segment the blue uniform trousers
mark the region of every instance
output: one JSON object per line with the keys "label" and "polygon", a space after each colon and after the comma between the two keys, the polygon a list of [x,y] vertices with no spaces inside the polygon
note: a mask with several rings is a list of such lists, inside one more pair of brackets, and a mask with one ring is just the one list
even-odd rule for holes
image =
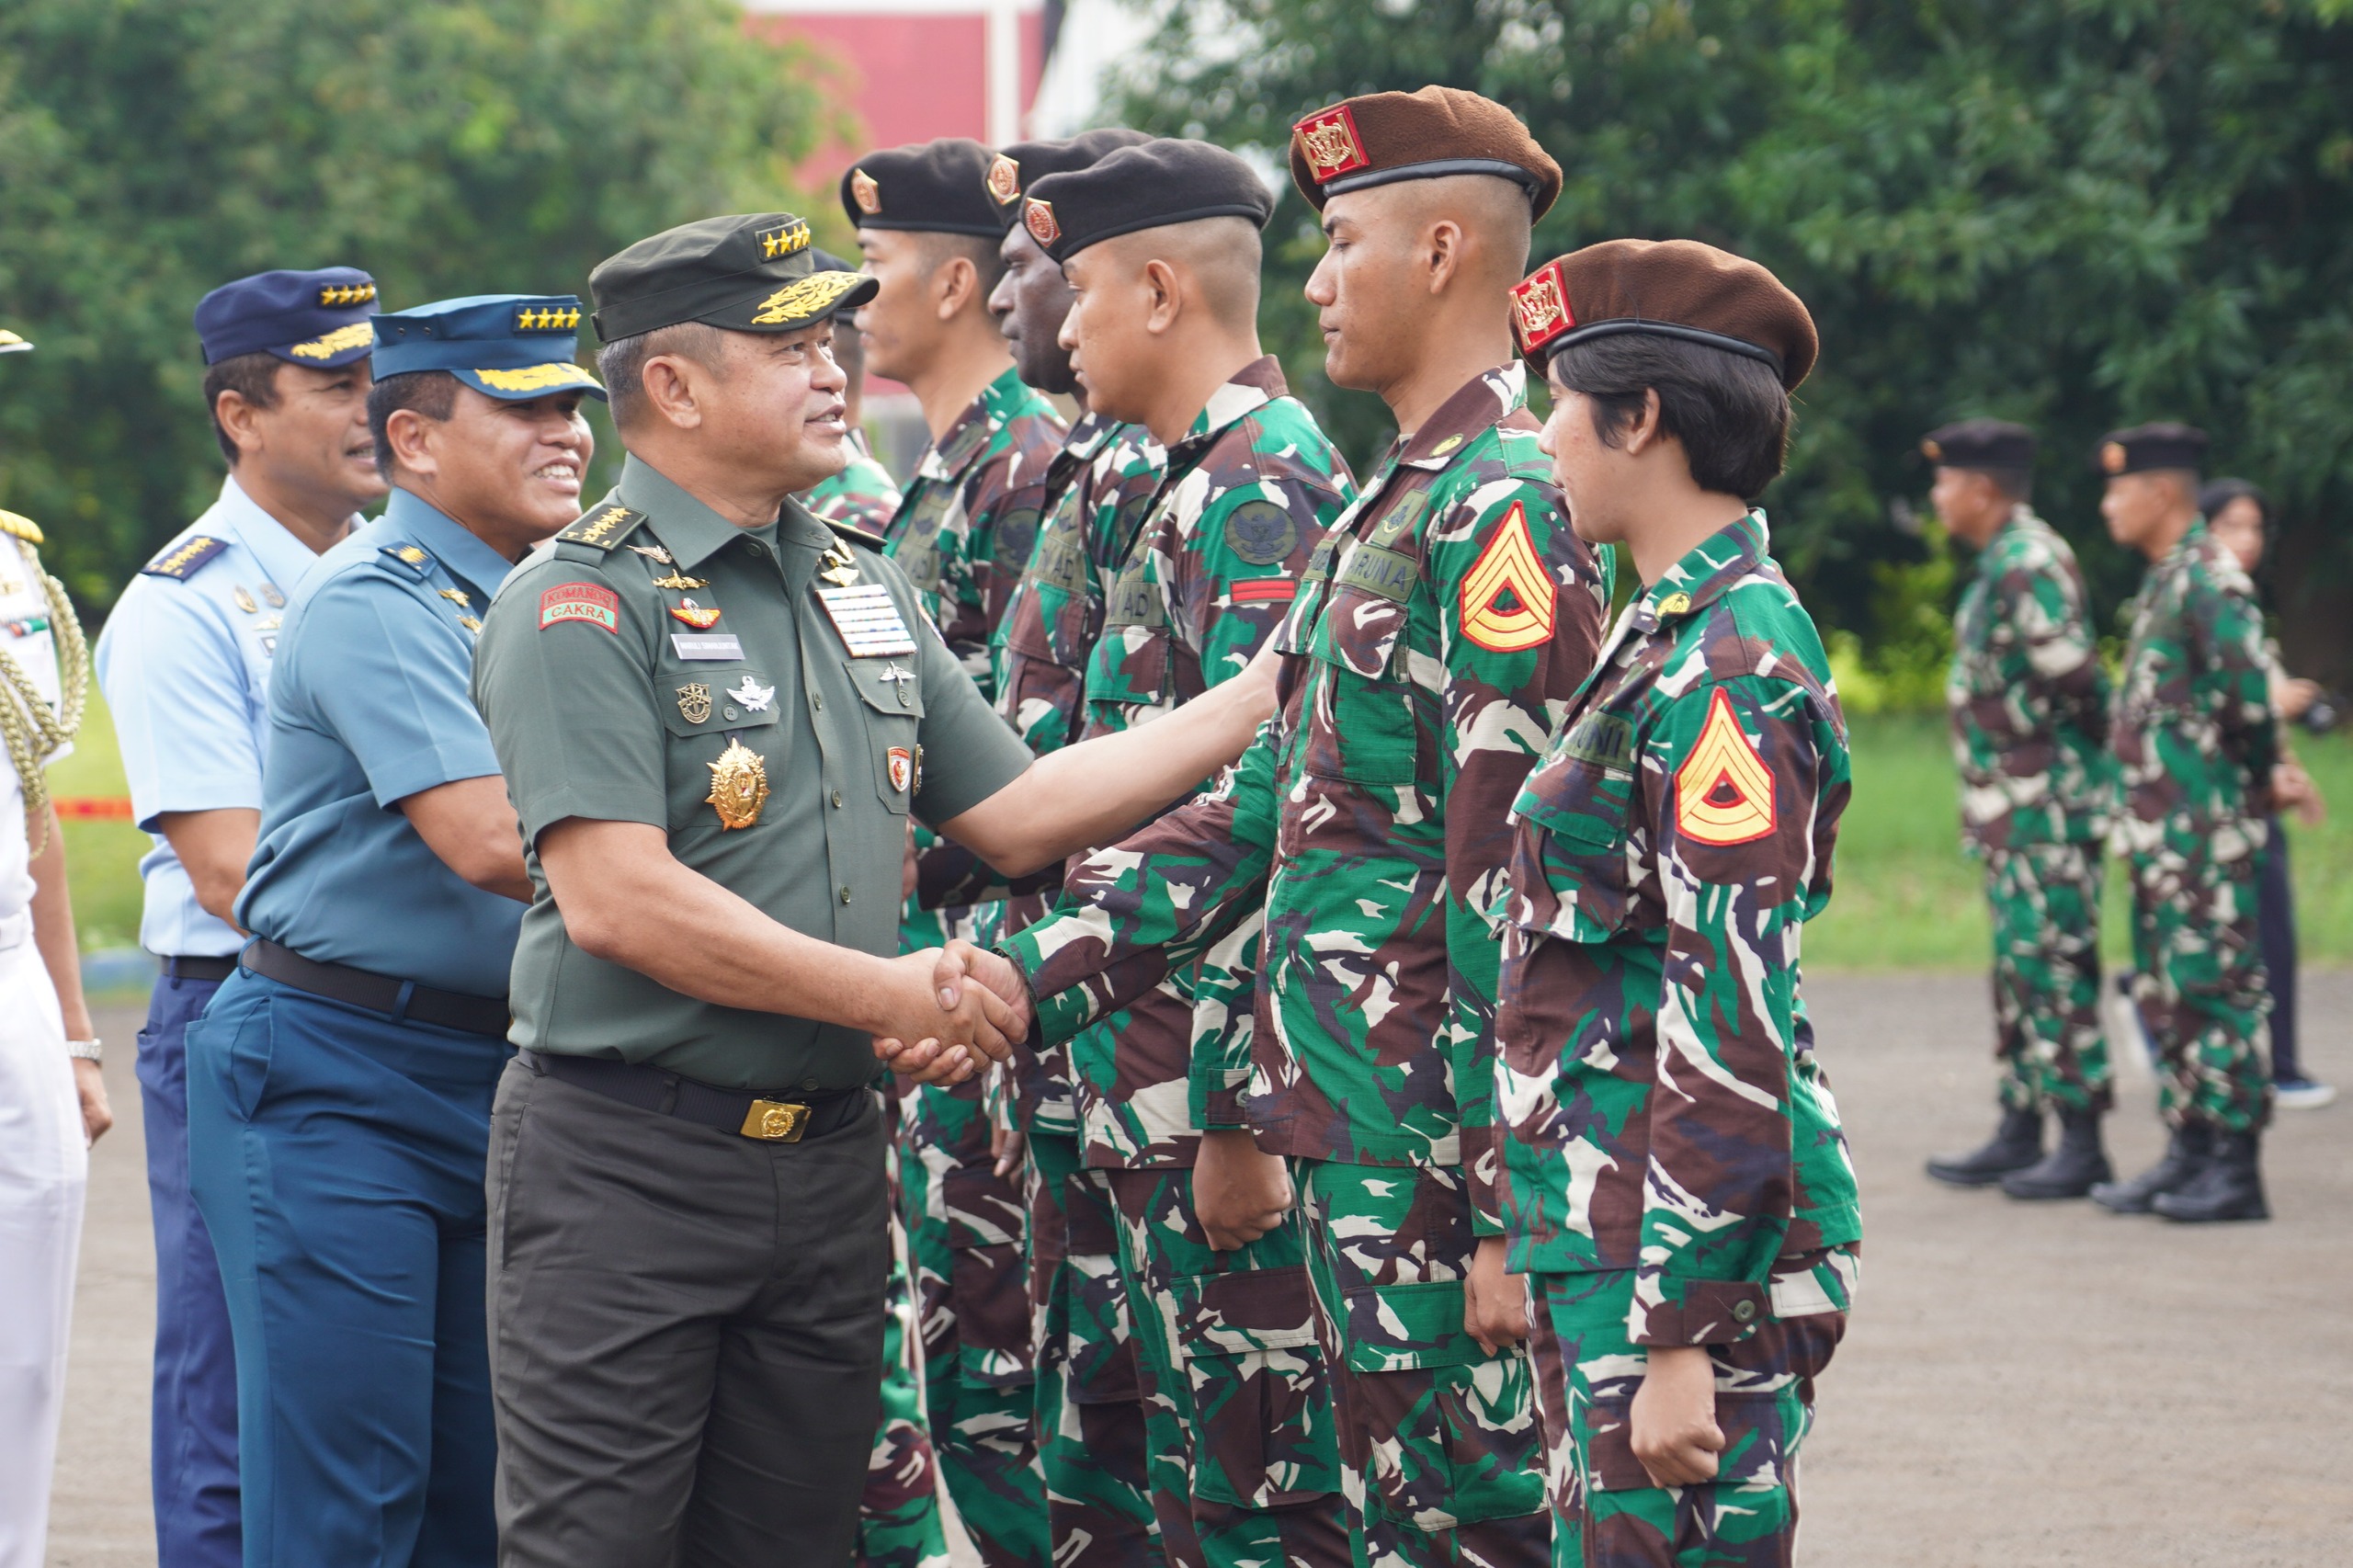
{"label": "blue uniform trousers", "polygon": [[240,970],[188,1036],[189,1147],[194,1192],[214,1239],[235,1334],[246,1562],[250,1568],[489,1568],[496,1554],[492,1491],[495,1459],[486,1349],[484,1183],[491,1096],[510,1049],[501,1040],[416,1023],[325,1000]]}
{"label": "blue uniform trousers", "polygon": [[202,1015],[221,982],[164,975],[156,980],[137,1053],[157,1268],[152,1418],[152,1483],[159,1568],[236,1568],[241,1560],[235,1370],[230,1321],[212,1242],[189,1190],[185,1037],[189,1025]]}

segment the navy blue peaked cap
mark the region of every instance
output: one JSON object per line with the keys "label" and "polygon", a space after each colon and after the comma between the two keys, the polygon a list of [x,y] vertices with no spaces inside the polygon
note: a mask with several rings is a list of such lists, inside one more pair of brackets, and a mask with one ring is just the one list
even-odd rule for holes
{"label": "navy blue peaked cap", "polygon": [[438,301],[378,317],[372,367],[376,381],[415,371],[442,370],[455,375],[462,383],[498,400],[517,401],[574,390],[604,399],[604,389],[575,360],[582,301],[570,296],[480,295]]}
{"label": "navy blue peaked cap", "polygon": [[374,340],[369,323],[378,309],[376,283],[367,272],[346,266],[311,270],[271,270],[235,280],[208,292],[195,308],[194,320],[207,365],[242,355],[264,351],[290,363],[324,369],[348,364],[369,354]]}

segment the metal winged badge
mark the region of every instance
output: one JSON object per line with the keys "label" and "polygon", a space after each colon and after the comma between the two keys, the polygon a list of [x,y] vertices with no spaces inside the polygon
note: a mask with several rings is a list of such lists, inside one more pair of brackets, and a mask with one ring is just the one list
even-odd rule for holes
{"label": "metal winged badge", "polygon": [[737,687],[728,689],[726,695],[739,703],[748,711],[763,712],[767,710],[775,692],[774,685],[761,686],[753,676],[746,675]]}

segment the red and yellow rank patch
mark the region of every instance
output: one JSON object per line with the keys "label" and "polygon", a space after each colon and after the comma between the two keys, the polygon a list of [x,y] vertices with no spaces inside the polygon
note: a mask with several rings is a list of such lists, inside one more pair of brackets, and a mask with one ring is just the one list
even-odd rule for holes
{"label": "red and yellow rank patch", "polygon": [[551,586],[541,593],[539,626],[542,630],[567,621],[588,622],[618,635],[619,596],[612,590],[594,584],[576,582]]}
{"label": "red and yellow rank patch", "polygon": [[1484,551],[1464,578],[1460,592],[1460,616],[1463,633],[1473,644],[1492,652],[1512,653],[1540,645],[1553,636],[1557,594],[1550,574],[1534,548],[1522,504],[1516,502],[1496,529]]}
{"label": "red and yellow rank patch", "polygon": [[1722,847],[1750,842],[1772,834],[1777,823],[1772,775],[1735,716],[1725,690],[1719,687],[1711,694],[1708,716],[1697,743],[1676,774],[1676,824],[1680,838]]}
{"label": "red and yellow rank patch", "polygon": [[1294,138],[1313,178],[1321,186],[1347,173],[1369,167],[1370,162],[1348,107],[1344,103],[1305,117],[1294,124]]}

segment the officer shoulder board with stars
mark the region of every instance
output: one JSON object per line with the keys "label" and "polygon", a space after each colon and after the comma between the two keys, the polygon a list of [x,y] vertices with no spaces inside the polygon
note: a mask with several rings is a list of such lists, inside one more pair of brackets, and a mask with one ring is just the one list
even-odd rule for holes
{"label": "officer shoulder board with stars", "polygon": [[[402,580],[431,585],[434,582],[433,570],[438,563],[430,552],[411,541],[380,547],[379,563]],[[479,635],[482,624],[476,613],[471,594],[452,585],[434,587],[435,596],[451,604],[457,624],[471,635]]]}
{"label": "officer shoulder board with stars", "polygon": [[[141,569],[141,574],[187,584],[232,547],[227,537],[197,533],[174,540]],[[242,582],[230,585],[230,599],[238,612],[254,619],[247,623],[265,656],[273,656],[287,598],[278,587],[264,578],[250,589]]]}

